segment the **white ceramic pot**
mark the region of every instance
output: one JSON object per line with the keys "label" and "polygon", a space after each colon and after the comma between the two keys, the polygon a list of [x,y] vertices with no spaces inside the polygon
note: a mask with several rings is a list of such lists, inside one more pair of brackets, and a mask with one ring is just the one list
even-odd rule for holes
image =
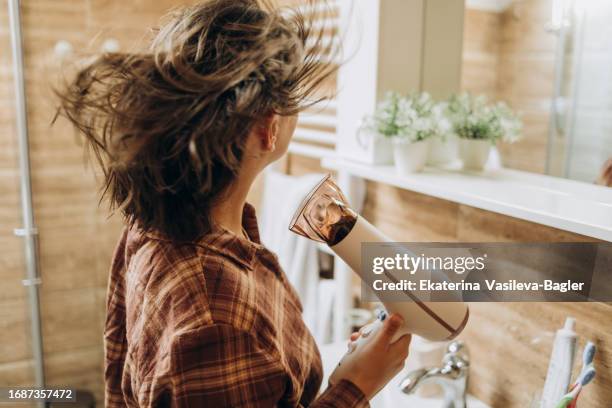
{"label": "white ceramic pot", "polygon": [[390,138],[384,136],[372,131],[361,128],[358,132],[357,137],[357,142],[362,154],[360,155],[365,163],[374,165],[393,164],[393,144]]}
{"label": "white ceramic pot", "polygon": [[451,163],[457,160],[458,154],[457,137],[453,135],[449,135],[444,139],[438,137],[434,137],[430,139],[428,156],[427,160],[427,164],[432,165],[442,165]]}
{"label": "white ceramic pot", "polygon": [[424,140],[416,142],[410,142],[400,139],[393,139],[393,149],[395,165],[396,169],[399,174],[407,174],[421,171],[424,167],[426,163],[428,154],[429,146],[428,140]]}
{"label": "white ceramic pot", "polygon": [[463,162],[463,168],[470,170],[476,170],[480,171],[483,170],[488,160],[491,148],[491,142],[487,140],[459,139],[459,153],[460,157]]}

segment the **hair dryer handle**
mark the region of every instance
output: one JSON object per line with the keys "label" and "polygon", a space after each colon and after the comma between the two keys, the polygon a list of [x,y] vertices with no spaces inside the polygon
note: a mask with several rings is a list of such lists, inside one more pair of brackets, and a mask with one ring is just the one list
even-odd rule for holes
{"label": "hair dryer handle", "polygon": [[[349,344],[349,349],[340,361],[340,365],[347,358],[356,350],[368,342],[375,338],[378,331],[382,330],[387,313],[383,311],[377,319],[361,328],[359,338]],[[403,324],[393,337],[391,343],[393,343],[403,336],[410,333]]]}

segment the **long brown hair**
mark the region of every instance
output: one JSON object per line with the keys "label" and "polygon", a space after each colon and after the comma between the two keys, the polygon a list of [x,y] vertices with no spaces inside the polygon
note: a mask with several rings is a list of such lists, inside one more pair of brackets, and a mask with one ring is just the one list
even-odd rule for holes
{"label": "long brown hair", "polygon": [[324,42],[325,26],[314,31],[312,22],[315,17],[321,18],[321,6],[306,12],[278,8],[253,0],[211,0],[173,12],[168,21],[159,31],[147,51],[139,53],[109,53],[99,56],[78,71],[73,79],[57,92],[61,102],[57,113],[68,118],[85,137],[87,147],[93,152],[103,171],[104,179],[102,198],[108,197],[112,209],[119,209],[130,224],[136,223],[144,230],[155,230],[176,241],[194,240],[211,229],[209,212],[214,199],[233,181],[240,166],[245,140],[253,125],[270,113],[293,115],[316,101],[316,91],[325,79],[335,72],[337,66],[323,62],[321,57],[336,54],[338,47],[332,42]]}

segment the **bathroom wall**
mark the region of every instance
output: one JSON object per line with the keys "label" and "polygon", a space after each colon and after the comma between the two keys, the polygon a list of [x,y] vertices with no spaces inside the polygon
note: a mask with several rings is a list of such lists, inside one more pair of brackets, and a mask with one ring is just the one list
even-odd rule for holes
{"label": "bathroom wall", "polygon": [[[103,388],[102,378],[104,301],[110,257],[121,227],[118,217],[108,218],[108,210],[98,207],[96,180],[90,167],[85,167],[82,149],[74,132],[61,120],[53,126],[54,104],[50,88],[56,81],[61,62],[54,53],[56,43],[62,40],[69,41],[75,52],[99,50],[106,39],[116,39],[123,50],[136,47],[148,28],[155,24],[165,10],[187,2],[172,0],[143,1],[93,0],[21,0],[25,50],[25,56],[34,210],[40,241],[41,302],[46,372],[49,385],[69,385],[92,390],[100,402]],[[14,126],[13,83],[10,57],[7,6],[4,1],[0,6],[0,198],[0,313],[0,386],[33,384],[33,374],[26,292],[20,284],[25,272],[21,239],[13,236],[13,228],[21,227],[19,199],[19,176],[17,168],[17,141]]]}
{"label": "bathroom wall", "polygon": [[[472,359],[470,383],[470,392],[494,407],[515,408],[528,407],[533,395],[541,389],[545,378],[551,349],[553,332],[562,326],[566,316],[577,318],[577,332],[580,338],[579,355],[586,340],[594,341],[598,348],[596,360],[597,378],[581,395],[581,405],[587,407],[605,407],[612,399],[612,333],[609,328],[612,312],[612,303],[471,303],[470,308],[470,322],[461,337],[469,346]],[[381,184],[368,182],[363,215],[395,240],[419,242],[567,242],[592,241],[592,239],[544,226]],[[289,155],[288,170],[293,174],[316,171],[323,171],[315,160]]]}
{"label": "bathroom wall", "polygon": [[521,170],[541,173],[545,171],[549,115],[554,76],[556,37],[546,31],[546,25],[550,19],[552,0],[513,0],[510,6],[502,12],[494,12],[471,8],[466,9],[464,31],[464,50],[462,76],[462,89],[475,93],[484,93],[494,100],[503,100],[509,103],[511,107],[520,113],[524,123],[523,140],[510,145],[502,143],[498,145],[505,166]]}
{"label": "bathroom wall", "polygon": [[462,90],[484,95],[493,100],[498,99],[499,65],[501,42],[501,32],[502,14],[495,12],[470,8],[466,8],[464,16],[464,26],[461,85]]}

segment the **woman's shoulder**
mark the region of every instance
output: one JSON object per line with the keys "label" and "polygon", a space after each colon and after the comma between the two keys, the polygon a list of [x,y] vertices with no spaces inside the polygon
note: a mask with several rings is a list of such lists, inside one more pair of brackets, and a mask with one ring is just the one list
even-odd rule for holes
{"label": "woman's shoulder", "polygon": [[[240,330],[251,331],[260,319],[260,311],[257,304],[257,287],[251,272],[251,263],[254,253],[250,253],[244,248],[236,248],[234,243],[223,237],[212,237],[192,243],[176,243],[150,236],[141,238],[138,250],[134,251],[130,264],[140,281],[138,287],[143,288],[147,303],[155,308],[155,313],[166,316],[171,314],[176,330],[191,330],[216,324],[230,325]],[[130,272],[128,267],[128,280]]]}

